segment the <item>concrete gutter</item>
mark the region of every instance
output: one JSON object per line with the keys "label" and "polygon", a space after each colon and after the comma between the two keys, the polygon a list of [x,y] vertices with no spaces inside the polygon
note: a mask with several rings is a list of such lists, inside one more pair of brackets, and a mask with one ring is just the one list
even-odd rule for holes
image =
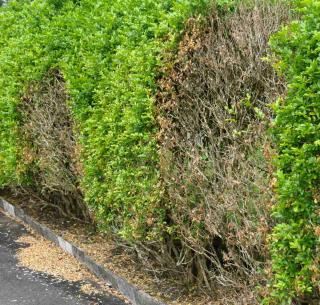
{"label": "concrete gutter", "polygon": [[113,272],[105,268],[90,258],[83,250],[68,242],[45,226],[39,223],[29,216],[20,208],[14,206],[2,198],[0,198],[0,209],[4,211],[7,214],[23,222],[31,227],[32,229],[45,238],[49,240],[74,257],[82,264],[88,268],[93,274],[107,282],[110,286],[118,291],[130,301],[131,301],[133,305],[167,305],[155,299],[145,292],[139,289],[135,286],[129,283],[124,279]]}

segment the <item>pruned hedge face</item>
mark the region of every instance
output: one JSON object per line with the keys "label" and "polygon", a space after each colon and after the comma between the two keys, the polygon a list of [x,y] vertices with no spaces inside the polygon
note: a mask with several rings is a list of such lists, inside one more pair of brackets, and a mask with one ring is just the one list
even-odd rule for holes
{"label": "pruned hedge face", "polygon": [[320,228],[319,186],[320,180],[320,90],[319,82],[320,72],[320,51],[319,47],[320,39],[320,1],[294,1],[294,6],[300,18],[277,33],[271,40],[271,44],[274,55],[274,66],[286,77],[288,84],[288,91],[286,97],[278,100],[274,107],[276,115],[272,129],[276,145],[276,187],[277,201],[273,210],[273,216],[276,224],[270,236],[271,261],[269,290],[263,304],[271,305],[278,304],[320,304]]}

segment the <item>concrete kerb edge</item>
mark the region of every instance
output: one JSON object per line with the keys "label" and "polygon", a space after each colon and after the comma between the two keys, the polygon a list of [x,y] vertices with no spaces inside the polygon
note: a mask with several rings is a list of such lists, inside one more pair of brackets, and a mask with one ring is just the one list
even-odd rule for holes
{"label": "concrete kerb edge", "polygon": [[121,277],[97,263],[86,254],[83,250],[68,242],[45,226],[39,223],[25,213],[22,209],[11,204],[2,198],[0,196],[0,208],[7,214],[15,218],[20,220],[30,226],[32,229],[45,238],[49,240],[74,257],[98,277],[102,279],[113,288],[120,292],[123,295],[131,302],[135,305],[168,305],[155,299],[145,292],[139,289],[135,286],[129,283]]}

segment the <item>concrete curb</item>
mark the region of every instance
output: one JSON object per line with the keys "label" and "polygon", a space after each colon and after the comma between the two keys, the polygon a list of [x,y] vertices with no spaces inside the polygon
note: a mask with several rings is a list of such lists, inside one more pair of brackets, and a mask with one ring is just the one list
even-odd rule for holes
{"label": "concrete curb", "polygon": [[0,208],[6,213],[20,220],[29,225],[32,229],[45,238],[49,240],[74,257],[81,263],[87,267],[94,274],[105,281],[115,289],[117,290],[135,305],[167,305],[159,301],[139,289],[111,271],[105,268],[94,261],[83,251],[81,249],[66,241],[61,237],[57,235],[47,227],[39,223],[29,216],[25,214],[23,210],[9,203],[0,197]]}

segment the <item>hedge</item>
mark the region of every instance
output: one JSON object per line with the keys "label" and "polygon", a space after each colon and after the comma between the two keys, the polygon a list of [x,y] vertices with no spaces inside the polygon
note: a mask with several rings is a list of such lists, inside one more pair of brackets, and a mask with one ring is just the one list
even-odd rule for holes
{"label": "hedge", "polygon": [[156,138],[157,125],[155,119],[154,94],[156,90],[156,78],[158,69],[164,62],[164,54],[174,46],[187,18],[204,7],[207,1],[175,0],[153,1],[149,0],[81,1],[38,0],[32,1],[13,1],[0,10],[0,186],[33,184],[28,174],[31,166],[36,166],[36,161],[27,165],[21,158],[23,149],[20,136],[21,116],[18,109],[23,96],[31,84],[42,80],[48,71],[55,69],[60,70],[65,80],[69,98],[68,103],[76,123],[75,132],[82,148],[81,158],[84,174],[81,184],[84,191],[86,201],[95,215],[102,229],[114,229],[127,238],[146,237],[147,233],[157,229],[148,226],[150,218],[156,217],[161,227],[162,211],[156,208],[160,200],[161,191],[158,185],[158,160]]}
{"label": "hedge", "polygon": [[273,213],[276,224],[271,236],[272,274],[272,280],[270,286],[270,296],[264,300],[264,304],[280,304],[287,305],[302,301],[311,304],[313,298],[319,301],[320,261],[320,194],[319,190],[320,176],[320,36],[320,1],[294,1],[298,13],[302,15],[299,20],[284,28],[271,39],[271,45],[277,58],[276,66],[286,78],[288,85],[288,91],[285,99],[280,99],[275,106],[276,116],[273,128],[276,142],[277,156],[276,162],[277,170],[276,176],[277,182],[276,188],[277,200]]}

